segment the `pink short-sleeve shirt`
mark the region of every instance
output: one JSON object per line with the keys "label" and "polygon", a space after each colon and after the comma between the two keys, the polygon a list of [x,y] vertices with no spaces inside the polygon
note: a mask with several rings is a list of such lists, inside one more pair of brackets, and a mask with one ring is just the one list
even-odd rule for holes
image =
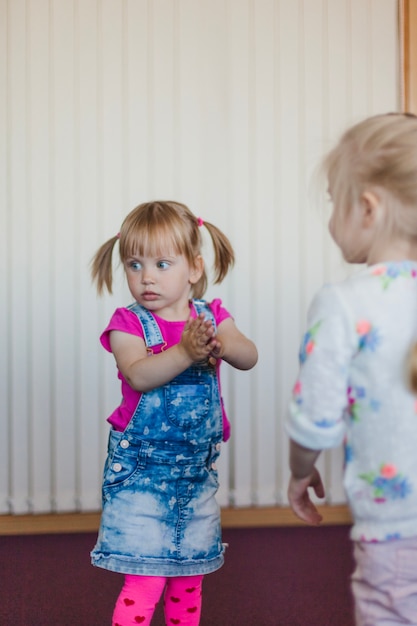
{"label": "pink short-sleeve shirt", "polygon": [[[116,330],[144,338],[142,326],[136,314],[126,308],[118,308],[112,316],[108,325],[100,337],[101,344],[107,351],[112,352],[110,342],[110,332]],[[119,370],[118,377],[121,382],[122,399],[121,403],[107,419],[115,430],[122,431],[126,428],[137,406],[142,394],[129,386]],[[168,348],[179,343],[186,321],[167,321],[153,314],[160,328]],[[215,299],[209,304],[218,327],[222,321],[232,316],[223,306],[220,299]],[[222,401],[223,419],[223,438],[226,442],[230,436],[230,425]],[[220,380],[220,368],[221,360],[217,360],[217,375],[221,395]],[[192,317],[197,317],[194,308],[190,302],[190,312]],[[155,352],[159,351],[157,345]]]}

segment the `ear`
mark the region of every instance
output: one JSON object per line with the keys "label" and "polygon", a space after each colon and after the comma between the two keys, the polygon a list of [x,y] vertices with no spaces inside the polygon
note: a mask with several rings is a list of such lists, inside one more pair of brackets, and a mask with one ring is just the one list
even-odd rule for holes
{"label": "ear", "polygon": [[372,228],[377,222],[380,217],[382,210],[381,201],[379,197],[375,192],[371,191],[365,191],[362,195],[360,201],[361,206],[362,210],[362,223],[365,228]]}
{"label": "ear", "polygon": [[194,266],[190,268],[190,273],[189,280],[190,284],[196,284],[201,277],[203,273],[204,269],[204,261],[202,256],[198,255],[194,260]]}

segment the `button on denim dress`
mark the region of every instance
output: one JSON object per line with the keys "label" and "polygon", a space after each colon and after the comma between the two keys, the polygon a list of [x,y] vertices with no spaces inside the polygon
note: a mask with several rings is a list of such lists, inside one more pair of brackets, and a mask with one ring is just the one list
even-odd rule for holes
{"label": "button on denim dress", "polygon": [[[221,404],[216,369],[206,361],[192,366],[167,384],[143,394],[129,423],[124,432],[111,431],[109,436],[108,455],[105,463],[103,483],[103,508],[98,539],[92,555],[92,564],[118,573],[165,576],[181,576],[210,573],[223,565],[224,549],[221,539],[220,512],[215,496],[218,489],[218,478],[214,463],[219,455],[223,429]],[[144,336],[147,348],[165,343],[159,327],[151,313],[139,305],[135,304],[128,307],[137,314],[144,330]],[[214,317],[205,301],[192,300],[197,313],[203,312],[214,322]]]}

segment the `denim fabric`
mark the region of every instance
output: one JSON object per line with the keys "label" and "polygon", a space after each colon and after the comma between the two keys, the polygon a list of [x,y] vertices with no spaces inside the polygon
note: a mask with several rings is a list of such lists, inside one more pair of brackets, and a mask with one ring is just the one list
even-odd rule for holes
{"label": "denim fabric", "polygon": [[[204,574],[220,568],[224,559],[221,539],[220,512],[215,496],[218,488],[218,479],[215,462],[220,452],[222,436],[222,411],[215,368],[206,362],[189,368],[168,384],[143,394],[133,416],[124,432],[111,431],[103,481],[103,509],[98,541],[92,553],[92,564],[109,570],[130,574],[173,576]],[[155,330],[154,322],[137,307],[135,311],[141,320],[148,348],[164,341]]]}

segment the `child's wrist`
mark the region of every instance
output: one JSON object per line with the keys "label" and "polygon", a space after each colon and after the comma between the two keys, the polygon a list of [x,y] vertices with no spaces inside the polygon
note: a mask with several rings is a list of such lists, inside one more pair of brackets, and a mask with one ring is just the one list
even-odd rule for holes
{"label": "child's wrist", "polygon": [[180,342],[180,343],[175,346],[174,346],[179,354],[180,359],[184,362],[184,364],[188,367],[194,363],[195,361],[190,353],[184,345]]}

